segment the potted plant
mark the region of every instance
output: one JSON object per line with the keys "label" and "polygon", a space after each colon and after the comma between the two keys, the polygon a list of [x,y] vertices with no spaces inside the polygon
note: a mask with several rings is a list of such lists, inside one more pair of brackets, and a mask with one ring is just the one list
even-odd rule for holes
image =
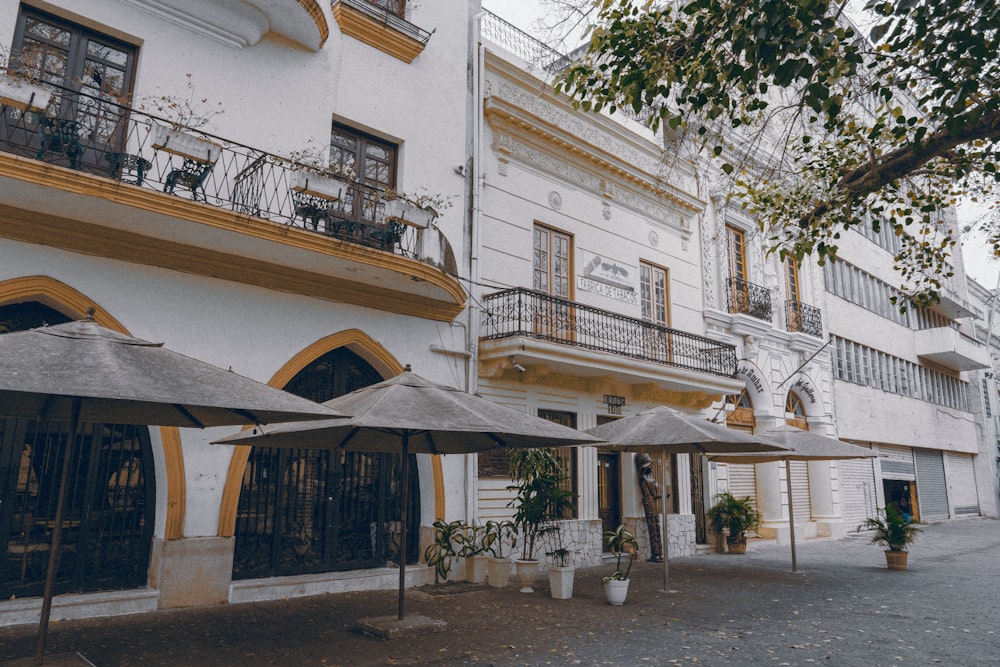
{"label": "potted plant", "polygon": [[441,211],[451,206],[453,197],[448,197],[430,194],[422,189],[416,193],[409,194],[401,193],[391,189],[386,189],[380,193],[379,197],[383,203],[383,212],[386,222],[397,221],[410,226],[423,229],[427,228],[433,220],[437,218]]}
{"label": "potted plant", "polygon": [[0,103],[26,111],[44,112],[48,106],[51,99],[51,90],[43,85],[40,79],[41,66],[35,66],[22,55],[8,58],[6,52],[0,52]]}
{"label": "potted plant", "polygon": [[[560,537],[558,547],[545,554],[552,560],[548,570],[551,597],[555,599],[568,599],[572,597],[574,584],[575,568],[569,561],[570,551],[562,546]],[[560,534],[557,529],[556,534]]]}
{"label": "potted plant", "polygon": [[512,549],[516,547],[517,533],[516,526],[510,521],[491,521],[486,522],[484,529],[484,542],[485,548],[491,555],[488,565],[488,583],[491,587],[504,588],[508,585],[510,573],[510,559],[504,555],[504,547],[509,544]]}
{"label": "potted plant", "polygon": [[187,73],[187,95],[171,95],[163,94],[144,97],[139,109],[150,110],[163,115],[167,125],[155,123],[150,127],[150,140],[153,148],[177,155],[185,159],[205,164],[214,164],[221,154],[221,145],[193,132],[206,125],[216,116],[222,114],[221,103],[217,105],[209,105],[206,98],[196,98],[190,74]]}
{"label": "potted plant", "polygon": [[327,149],[311,138],[304,150],[291,152],[290,157],[292,164],[289,176],[289,188],[294,191],[331,201],[339,201],[350,186],[350,181],[356,180],[354,173],[342,173],[329,169]]}
{"label": "potted plant", "polygon": [[922,530],[911,521],[909,517],[905,517],[892,505],[888,505],[880,511],[880,516],[866,519],[862,527],[874,531],[870,543],[888,547],[885,552],[887,567],[891,570],[907,570],[907,562],[908,546]]}
{"label": "potted plant", "polygon": [[758,526],[760,518],[753,506],[751,498],[747,496],[740,498],[728,492],[718,494],[716,504],[707,512],[715,530],[720,534],[729,533],[725,536],[729,553],[742,554],[746,553],[746,532],[754,529]]}
{"label": "potted plant", "polygon": [[464,523],[458,520],[447,523],[443,519],[438,519],[433,523],[434,533],[434,541],[425,548],[424,557],[428,567],[435,567],[435,584],[440,583],[441,580],[447,580],[454,559],[457,555],[455,548],[456,538],[464,528]]}
{"label": "potted plant", "polygon": [[455,535],[455,541],[460,547],[458,553],[459,557],[465,559],[466,567],[466,580],[475,583],[482,583],[486,580],[489,557],[485,553],[496,538],[495,534],[487,534],[484,526],[466,525],[461,532]]}
{"label": "potted plant", "polygon": [[535,556],[535,549],[546,534],[558,530],[557,521],[563,518],[572,507],[572,492],[560,486],[566,478],[563,472],[561,462],[552,450],[547,449],[517,449],[512,451],[510,457],[511,474],[518,482],[507,489],[516,491],[516,495],[509,505],[515,509],[513,521],[519,531],[522,547],[521,558],[515,561],[522,592],[530,593],[539,568],[539,562]]}
{"label": "potted plant", "polygon": [[[623,605],[626,599],[629,586],[629,576],[632,565],[638,556],[639,546],[634,533],[623,523],[614,531],[608,531],[604,533],[604,539],[608,545],[609,552],[616,558],[615,569],[612,574],[602,579],[608,603],[614,605]],[[622,563],[622,558],[627,558],[626,565],[623,570]]]}

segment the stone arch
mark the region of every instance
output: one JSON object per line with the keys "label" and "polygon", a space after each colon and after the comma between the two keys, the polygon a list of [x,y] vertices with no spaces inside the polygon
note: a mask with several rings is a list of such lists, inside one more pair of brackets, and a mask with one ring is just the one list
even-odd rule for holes
{"label": "stone arch", "polygon": [[769,418],[774,418],[774,405],[773,390],[764,372],[754,362],[742,358],[738,363],[737,370],[737,378],[745,382],[746,390],[753,404],[755,414]]}
{"label": "stone arch", "polygon": [[786,384],[789,392],[794,392],[801,400],[807,418],[813,419],[819,416],[824,412],[820,397],[819,389],[809,376],[802,372],[798,373]]}
{"label": "stone arch", "polygon": [[[338,348],[345,347],[369,363],[384,377],[391,377],[403,371],[404,367],[391,353],[361,330],[349,329],[319,339],[296,354],[280,369],[276,372],[268,383],[271,387],[282,388],[315,359]],[[218,533],[220,537],[231,537],[235,535],[236,516],[243,477],[250,453],[250,446],[235,447],[227,474],[220,509]],[[439,456],[431,456],[434,493],[435,517],[444,517],[444,490],[442,464]]]}
{"label": "stone arch", "polygon": [[[0,281],[0,306],[29,301],[36,301],[64,313],[71,318],[78,319],[85,317],[89,308],[94,308],[94,320],[99,324],[120,333],[130,334],[124,325],[107,311],[80,291],[56,279],[41,274]],[[159,427],[162,454],[165,468],[166,514],[164,521],[164,540],[182,537],[186,494],[183,453],[178,429],[174,427]]]}

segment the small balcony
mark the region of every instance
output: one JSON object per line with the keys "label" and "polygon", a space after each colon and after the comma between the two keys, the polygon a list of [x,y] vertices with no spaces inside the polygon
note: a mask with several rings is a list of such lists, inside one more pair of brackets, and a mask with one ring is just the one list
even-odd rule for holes
{"label": "small balcony", "polygon": [[919,330],[914,332],[914,338],[917,356],[923,360],[929,361],[957,371],[969,371],[989,367],[988,355],[984,345],[962,334],[956,327],[945,326]]}
{"label": "small balcony", "polygon": [[319,187],[318,181],[334,181],[329,173],[321,173],[283,157],[226,138],[192,130],[171,128],[168,121],[107,99],[56,87],[53,93],[61,98],[61,117],[50,117],[40,110],[0,104],[0,189],[3,205],[24,213],[0,220],[0,236],[216,277],[337,301],[367,305],[377,301],[388,310],[449,320],[464,308],[465,292],[447,272],[455,260],[446,240],[434,226],[422,230],[386,215],[384,194],[359,182],[343,181],[333,190]]}
{"label": "small balcony", "polygon": [[822,337],[822,318],[820,309],[796,300],[787,300],[785,305],[786,323],[786,329],[790,332],[801,333],[820,338]]}
{"label": "small balcony", "polygon": [[[609,367],[626,367],[626,360],[634,360],[640,366],[653,364],[723,378],[735,378],[737,360],[734,346],[707,338],[523,288],[515,288],[484,296],[481,337],[483,341],[499,341],[507,339],[553,343],[558,347],[589,350],[612,356],[607,361]],[[567,361],[574,355],[549,348],[547,354],[550,359]],[[511,350],[524,350],[528,344],[514,345]],[[518,360],[525,358],[521,352],[517,352]],[[585,364],[581,357],[577,365]]]}
{"label": "small balcony", "polygon": [[770,292],[764,287],[749,282],[740,278],[730,278],[727,282],[727,292],[729,312],[733,314],[744,314],[763,321],[772,322],[772,309]]}

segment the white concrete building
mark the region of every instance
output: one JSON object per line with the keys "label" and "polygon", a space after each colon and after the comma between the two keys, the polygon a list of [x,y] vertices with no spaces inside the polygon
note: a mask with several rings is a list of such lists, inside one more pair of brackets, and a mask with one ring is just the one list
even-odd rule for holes
{"label": "white concrete building", "polygon": [[[580,111],[552,92],[550,71],[561,57],[492,15],[485,16],[483,30],[485,45],[481,75],[482,125],[478,128],[480,176],[474,197],[475,261],[473,307],[479,312],[478,391],[486,397],[582,429],[662,403],[693,412],[703,411],[743,385],[735,379],[735,347],[706,336],[702,314],[705,262],[699,218],[707,204],[694,167],[663,152],[661,140],[640,124]],[[562,534],[579,565],[597,563],[602,553],[601,534],[625,521],[637,526],[640,537],[646,540],[633,457],[589,447],[563,453],[578,501],[574,519],[564,523]],[[699,468],[692,472],[688,454],[659,457],[659,478],[671,480],[665,491],[671,554],[694,554],[697,524],[704,518],[704,479]],[[482,454],[478,459],[479,499],[476,516],[481,521],[511,516],[506,461]]]}
{"label": "white concrete building", "polygon": [[[428,379],[465,388],[471,376],[464,311],[468,291],[457,276],[469,267],[464,200],[472,20],[478,2],[263,0],[227,3],[190,0],[31,0],[0,3],[0,41],[48,90],[20,103],[4,92],[0,125],[0,332],[82,317],[92,305],[100,323],[309,398],[325,400],[398,373],[407,364]],[[89,616],[287,596],[360,587],[394,586],[398,504],[391,457],[307,451],[284,453],[207,444],[234,429],[188,430],[95,426],[74,468],[79,484],[71,496],[53,617]],[[37,617],[53,509],[51,503],[65,425],[0,419],[0,626]],[[417,456],[413,536],[440,516],[463,518],[468,504],[464,459]],[[386,190],[430,194],[456,202],[426,228],[390,221],[383,210]],[[190,118],[206,120],[193,141],[154,128]],[[345,182],[326,190],[321,173],[288,162],[289,156],[335,171]],[[420,541],[412,538],[409,559],[416,563]],[[424,568],[412,569],[414,582],[428,575]]]}

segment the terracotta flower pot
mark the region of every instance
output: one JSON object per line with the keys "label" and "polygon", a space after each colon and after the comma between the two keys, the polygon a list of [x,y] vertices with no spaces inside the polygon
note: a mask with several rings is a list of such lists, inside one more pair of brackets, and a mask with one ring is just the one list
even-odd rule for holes
{"label": "terracotta flower pot", "polygon": [[908,551],[898,551],[886,550],[885,553],[888,570],[907,570]]}

